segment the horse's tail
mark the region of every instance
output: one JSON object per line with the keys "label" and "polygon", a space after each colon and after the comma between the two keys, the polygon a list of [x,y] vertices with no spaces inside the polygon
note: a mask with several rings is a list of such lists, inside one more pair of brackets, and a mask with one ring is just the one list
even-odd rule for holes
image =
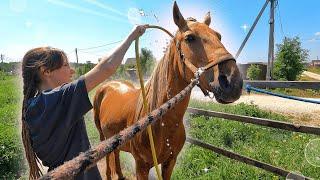
{"label": "horse's tail", "polygon": [[101,88],[97,90],[95,95],[93,105],[94,115],[94,119],[96,127],[97,128],[99,132],[100,138],[101,141],[105,140],[105,139],[101,126],[100,117],[99,119],[100,110],[100,106],[102,102],[102,100],[104,96],[104,92],[102,88]]}

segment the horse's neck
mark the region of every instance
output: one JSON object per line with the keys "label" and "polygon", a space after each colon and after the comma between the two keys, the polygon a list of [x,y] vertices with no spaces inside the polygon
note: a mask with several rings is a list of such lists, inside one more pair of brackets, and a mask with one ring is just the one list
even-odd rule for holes
{"label": "horse's neck", "polygon": [[[176,51],[175,44],[170,44],[169,48],[160,63],[169,63],[165,65],[161,64],[164,68],[160,69],[166,72],[158,72],[159,76],[165,76],[166,80],[164,82],[160,80],[153,78],[154,83],[153,84],[154,88],[151,88],[155,91],[153,93],[159,92],[159,90],[161,91],[165,91],[165,93],[159,93],[160,95],[158,98],[157,108],[158,107],[166,102],[180,92],[187,86],[187,82],[182,78],[179,72],[177,63],[180,63],[177,56]],[[179,123],[182,119],[188,105],[190,97],[190,94],[185,97],[183,101],[179,102],[174,108],[174,117],[168,119],[170,122],[175,124]],[[158,77],[160,78],[158,79],[164,78],[162,77]],[[160,122],[159,120],[158,125]]]}

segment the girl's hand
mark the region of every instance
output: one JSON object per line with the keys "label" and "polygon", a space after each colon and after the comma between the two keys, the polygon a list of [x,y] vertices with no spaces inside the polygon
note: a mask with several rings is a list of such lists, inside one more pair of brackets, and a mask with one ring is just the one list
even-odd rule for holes
{"label": "girl's hand", "polygon": [[144,34],[144,33],[146,29],[149,25],[145,24],[146,25],[138,25],[134,27],[132,32],[131,35],[133,39],[135,39],[139,37]]}

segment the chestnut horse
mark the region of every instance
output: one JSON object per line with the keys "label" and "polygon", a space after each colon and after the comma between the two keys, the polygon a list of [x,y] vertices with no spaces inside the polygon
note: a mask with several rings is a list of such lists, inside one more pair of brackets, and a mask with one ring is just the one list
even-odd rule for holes
{"label": "chestnut horse", "polygon": [[[179,29],[168,47],[164,56],[158,64],[147,83],[145,88],[150,111],[157,108],[178,93],[189,84],[194,75],[190,69],[182,61],[187,60],[197,67],[202,67],[211,62],[216,62],[223,57],[231,57],[225,61],[221,62],[201,75],[200,87],[205,91],[209,91],[213,93],[217,101],[221,103],[229,103],[233,102],[241,96],[242,80],[234,59],[221,42],[221,35],[209,27],[211,20],[210,13],[206,15],[203,23],[199,22],[192,18],[186,19],[182,16],[176,3],[174,3],[173,10],[173,18],[175,23]],[[143,110],[143,105],[141,91],[128,82],[113,81],[101,86],[96,92],[94,100],[94,117],[96,125],[100,133],[100,139],[104,140],[118,133],[122,130],[130,126],[146,114]],[[161,164],[161,171],[163,179],[170,179],[178,155],[184,145],[186,136],[183,121],[183,117],[188,105],[190,94],[184,100],[179,103],[159,120],[152,125],[156,154],[159,164]],[[116,178],[122,179],[123,175],[121,171],[119,156],[120,150],[128,152],[132,154],[135,160],[136,166],[136,175],[137,179],[148,179],[149,170],[153,167],[153,161],[147,132],[146,130],[139,133],[131,140],[112,153],[107,156],[106,171],[107,179]]]}

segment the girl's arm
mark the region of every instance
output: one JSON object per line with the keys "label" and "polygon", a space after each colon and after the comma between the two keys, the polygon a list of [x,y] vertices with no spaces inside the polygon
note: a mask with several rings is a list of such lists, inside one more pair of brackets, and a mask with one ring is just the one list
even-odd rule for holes
{"label": "girl's arm", "polygon": [[140,26],[136,26],[129,36],[125,39],[119,47],[115,49],[113,53],[102,58],[100,62],[92,69],[84,75],[85,82],[87,91],[89,92],[90,91],[102,82],[113,74],[121,63],[126,52],[130,46],[133,41],[144,33],[147,26],[148,25],[138,25]]}

